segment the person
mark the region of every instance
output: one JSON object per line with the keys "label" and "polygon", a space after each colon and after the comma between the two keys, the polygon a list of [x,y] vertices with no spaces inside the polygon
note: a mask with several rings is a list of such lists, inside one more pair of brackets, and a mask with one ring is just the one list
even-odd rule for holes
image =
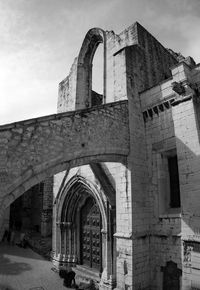
{"label": "person", "polygon": [[6,228],[5,228],[2,240],[2,242],[7,241],[8,241],[9,230]]}
{"label": "person", "polygon": [[25,232],[21,232],[20,235],[20,239],[19,243],[17,243],[18,246],[24,248],[26,248],[27,244],[26,237],[25,236]]}
{"label": "person", "polygon": [[75,286],[75,272],[71,269],[73,268],[69,267],[66,269],[60,269],[59,274],[60,277],[64,279],[63,284],[64,286],[69,287]]}
{"label": "person", "polygon": [[14,226],[11,230],[10,241],[11,245],[15,245],[15,237],[16,235],[15,228]]}
{"label": "person", "polygon": [[26,235],[23,231],[20,236],[20,241],[21,247],[26,248],[27,244],[26,237]]}

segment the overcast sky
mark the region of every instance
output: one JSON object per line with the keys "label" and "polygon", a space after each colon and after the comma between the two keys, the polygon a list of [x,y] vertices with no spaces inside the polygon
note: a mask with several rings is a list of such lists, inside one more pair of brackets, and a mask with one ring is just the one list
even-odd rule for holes
{"label": "overcast sky", "polygon": [[78,53],[85,35],[90,28],[98,27],[119,33],[136,21],[140,23],[150,32],[166,47],[172,48],[175,52],[180,52],[185,56],[191,55],[197,63],[200,62],[200,0],[100,0],[0,0],[0,124],[8,123],[16,121],[48,114],[56,113],[58,83],[67,76],[71,65]]}

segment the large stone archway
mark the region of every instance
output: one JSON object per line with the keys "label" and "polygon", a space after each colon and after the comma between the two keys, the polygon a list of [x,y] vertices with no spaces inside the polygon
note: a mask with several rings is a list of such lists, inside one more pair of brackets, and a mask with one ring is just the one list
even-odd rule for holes
{"label": "large stone archway", "polygon": [[0,215],[2,215],[3,210],[7,207],[18,197],[31,187],[40,182],[46,178],[71,167],[93,162],[116,161],[122,162],[128,154],[129,150],[129,139],[128,112],[127,101],[112,103],[88,109],[48,116],[40,118],[28,120],[8,125],[0,126],[0,146],[2,149],[0,152],[0,158],[1,162],[0,167]]}
{"label": "large stone archway", "polygon": [[61,193],[55,201],[54,206],[54,211],[57,213],[55,222],[56,224],[56,231],[54,231],[53,244],[54,251],[53,254],[53,262],[57,267],[69,265],[76,266],[74,269],[77,275],[76,276],[78,281],[90,279],[100,282],[100,276],[102,284],[106,283],[108,287],[107,289],[112,289],[115,280],[110,280],[110,277],[114,278],[116,274],[114,272],[116,260],[113,254],[114,241],[113,234],[115,230],[116,219],[115,212],[115,206],[111,206],[106,200],[104,193],[99,191],[93,183],[79,175],[74,175],[68,182]]}

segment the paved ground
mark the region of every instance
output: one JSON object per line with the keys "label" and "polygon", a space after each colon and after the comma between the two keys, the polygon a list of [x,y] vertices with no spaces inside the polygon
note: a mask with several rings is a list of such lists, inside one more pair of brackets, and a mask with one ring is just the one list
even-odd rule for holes
{"label": "paved ground", "polygon": [[65,290],[70,289],[63,286],[63,281],[58,274],[51,270],[52,266],[52,263],[43,259],[41,256],[34,252],[29,248],[24,249],[16,246],[12,246],[4,243],[0,243],[0,290]]}

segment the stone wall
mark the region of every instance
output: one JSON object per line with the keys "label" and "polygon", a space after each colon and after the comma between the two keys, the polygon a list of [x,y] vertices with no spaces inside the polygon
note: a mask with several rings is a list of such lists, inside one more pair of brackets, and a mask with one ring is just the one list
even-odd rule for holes
{"label": "stone wall", "polygon": [[[125,49],[126,55],[127,90],[127,95],[129,103],[130,144],[130,153],[128,159],[128,168],[130,171],[130,180],[129,178],[132,218],[132,243],[131,247],[132,257],[132,280],[130,286],[133,289],[145,289],[149,284],[149,242],[147,234],[149,229],[149,213],[147,189],[147,167],[146,152],[145,131],[144,124],[141,112],[141,107],[139,95],[139,91],[143,88],[143,84],[145,83],[143,71],[141,69],[141,63],[142,59],[141,52],[136,45]],[[122,267],[120,271],[124,271]],[[143,67],[144,71],[145,67]]]}
{"label": "stone wall", "polygon": [[8,222],[11,228],[19,226],[19,230],[26,231],[35,231],[39,233],[45,237],[51,235],[52,225],[52,200],[53,196],[52,192],[53,186],[53,181],[52,177],[51,177],[36,185],[31,188],[27,191],[21,196],[12,203],[10,207],[6,208],[10,211],[10,218],[8,215]]}
{"label": "stone wall", "polygon": [[8,230],[9,229],[10,213],[10,207],[8,207],[5,211],[4,216],[2,218],[2,226],[0,228],[0,240],[2,240],[5,230]]}
{"label": "stone wall", "polygon": [[[123,85],[126,81],[126,66],[127,64],[124,55],[123,49],[137,45],[140,52],[140,57],[141,68],[146,70],[143,79],[143,90],[153,86],[170,76],[170,67],[176,63],[177,61],[174,56],[157,41],[146,29],[136,22],[128,28],[123,31],[118,35],[111,31],[103,31],[100,29],[91,29],[85,37],[78,59],[81,57],[81,62],[79,65],[76,58],[72,66],[69,75],[59,84],[58,112],[73,110],[75,105],[77,109],[86,107],[84,100],[88,99],[87,101],[90,106],[91,102],[88,89],[92,87],[92,65],[87,63],[87,59],[94,53],[92,49],[94,41],[99,41],[103,42],[106,53],[104,52],[104,87],[105,98],[104,102],[108,103],[119,100],[127,99],[126,89]],[[82,55],[85,54],[85,59],[83,62]],[[75,97],[76,99],[77,107],[75,104]],[[78,84],[79,89],[77,89],[77,80]]]}
{"label": "stone wall", "polygon": [[[106,91],[106,102],[129,99],[129,119],[130,141],[130,150],[126,169],[120,168],[117,176],[111,174],[113,179],[116,183],[116,233],[115,233],[117,257],[117,267],[116,271],[117,287],[124,289],[128,287],[135,289],[142,289],[148,286],[151,280],[149,269],[150,268],[149,259],[150,246],[149,239],[150,225],[149,221],[151,214],[152,199],[149,195],[148,182],[148,164],[146,142],[146,130],[143,117],[141,103],[139,93],[155,85],[171,76],[170,67],[178,61],[148,32],[139,24],[135,23],[117,36],[113,31],[106,31],[102,40],[106,49],[106,58],[104,62],[106,61],[106,70],[104,74],[106,86],[103,91]],[[89,76],[91,67],[86,65],[80,68],[84,78],[79,78],[80,85],[85,93],[85,88],[91,80]],[[87,38],[86,46],[84,48],[89,53],[88,47],[90,47],[89,41],[90,41],[90,30],[85,39]],[[118,178],[122,181],[123,186],[117,182]],[[97,30],[91,30],[94,34],[96,38]],[[170,120],[171,115],[167,116],[167,120]],[[63,109],[69,109],[63,104]],[[83,45],[80,53],[83,53]],[[86,96],[83,96],[83,103]],[[86,69],[84,74],[83,67]],[[160,142],[156,141],[151,140],[151,142]]]}
{"label": "stone wall", "polygon": [[[132,216],[130,190],[127,179],[127,169],[125,165],[113,162],[101,163],[103,170],[106,174],[109,181],[116,193],[116,210],[117,214],[116,216],[117,220],[115,233],[113,242],[117,244],[113,249],[113,253],[111,253],[110,240],[106,246],[104,241],[103,250],[104,255],[103,258],[103,281],[115,285],[116,281],[118,286],[124,287],[131,284],[132,276],[132,269],[131,246],[127,246],[132,244],[131,238],[132,224]],[[84,166],[78,167],[71,169],[67,172],[60,173],[54,176],[54,213],[53,232],[53,249],[54,253],[62,253],[62,252],[58,227],[56,224],[58,217],[58,201],[60,198],[60,194],[66,185],[73,176],[82,176],[92,183],[101,193],[100,197],[103,199],[106,209],[108,197],[105,191],[105,184],[102,184],[101,176],[94,174],[92,165],[86,165]],[[102,227],[102,239],[104,240],[104,235],[110,235],[107,224],[106,228]],[[121,266],[124,270],[124,263],[126,263],[126,272],[121,273]],[[112,255],[115,262],[112,265]],[[119,269],[116,269],[116,265],[119,265]],[[126,190],[127,196],[123,195]],[[58,255],[55,259],[59,260]],[[109,212],[107,208],[105,212]],[[115,203],[112,207],[115,208]]]}
{"label": "stone wall", "polygon": [[58,99],[57,106],[57,111],[58,113],[75,110],[76,92],[77,72],[77,59],[76,57],[72,66],[69,74],[63,81],[59,83]]}
{"label": "stone wall", "polygon": [[2,161],[4,157],[6,161],[6,167],[2,169],[0,174],[1,178],[1,209],[5,208],[16,198],[35,184],[56,173],[64,170],[67,166],[67,162],[77,160],[84,162],[107,159],[117,159],[117,154],[121,159],[121,156],[127,156],[129,149],[129,141],[128,122],[127,118],[128,112],[126,102],[118,102],[118,103],[100,106],[86,110],[60,114],[29,120],[0,127],[0,143],[6,148],[1,151]]}
{"label": "stone wall", "polygon": [[41,221],[41,234],[43,237],[50,236],[52,233],[52,213],[53,195],[53,177],[50,177],[45,180],[44,179],[43,198],[42,206]]}
{"label": "stone wall", "polygon": [[[183,62],[172,68],[172,78],[151,89],[146,91],[140,95],[146,135],[149,184],[148,190],[151,222],[150,225],[150,239],[151,281],[152,289],[161,289],[163,282],[164,269],[169,261],[173,261],[180,270],[179,275],[182,271],[181,289],[191,289],[191,287],[199,287],[200,283],[198,277],[196,266],[196,261],[198,261],[198,248],[196,243],[199,241],[198,234],[198,220],[199,200],[197,193],[200,187],[198,153],[200,148],[199,143],[199,122],[198,117],[199,111],[198,96],[199,78],[200,76],[198,67],[189,67]],[[177,152],[178,160],[181,200],[181,209],[170,209],[165,198],[167,193],[167,188],[169,182],[163,169],[162,161],[165,156],[174,150]],[[185,87],[185,93],[181,96],[172,89],[174,81],[179,82]],[[188,242],[192,240],[196,242],[192,244]]]}

